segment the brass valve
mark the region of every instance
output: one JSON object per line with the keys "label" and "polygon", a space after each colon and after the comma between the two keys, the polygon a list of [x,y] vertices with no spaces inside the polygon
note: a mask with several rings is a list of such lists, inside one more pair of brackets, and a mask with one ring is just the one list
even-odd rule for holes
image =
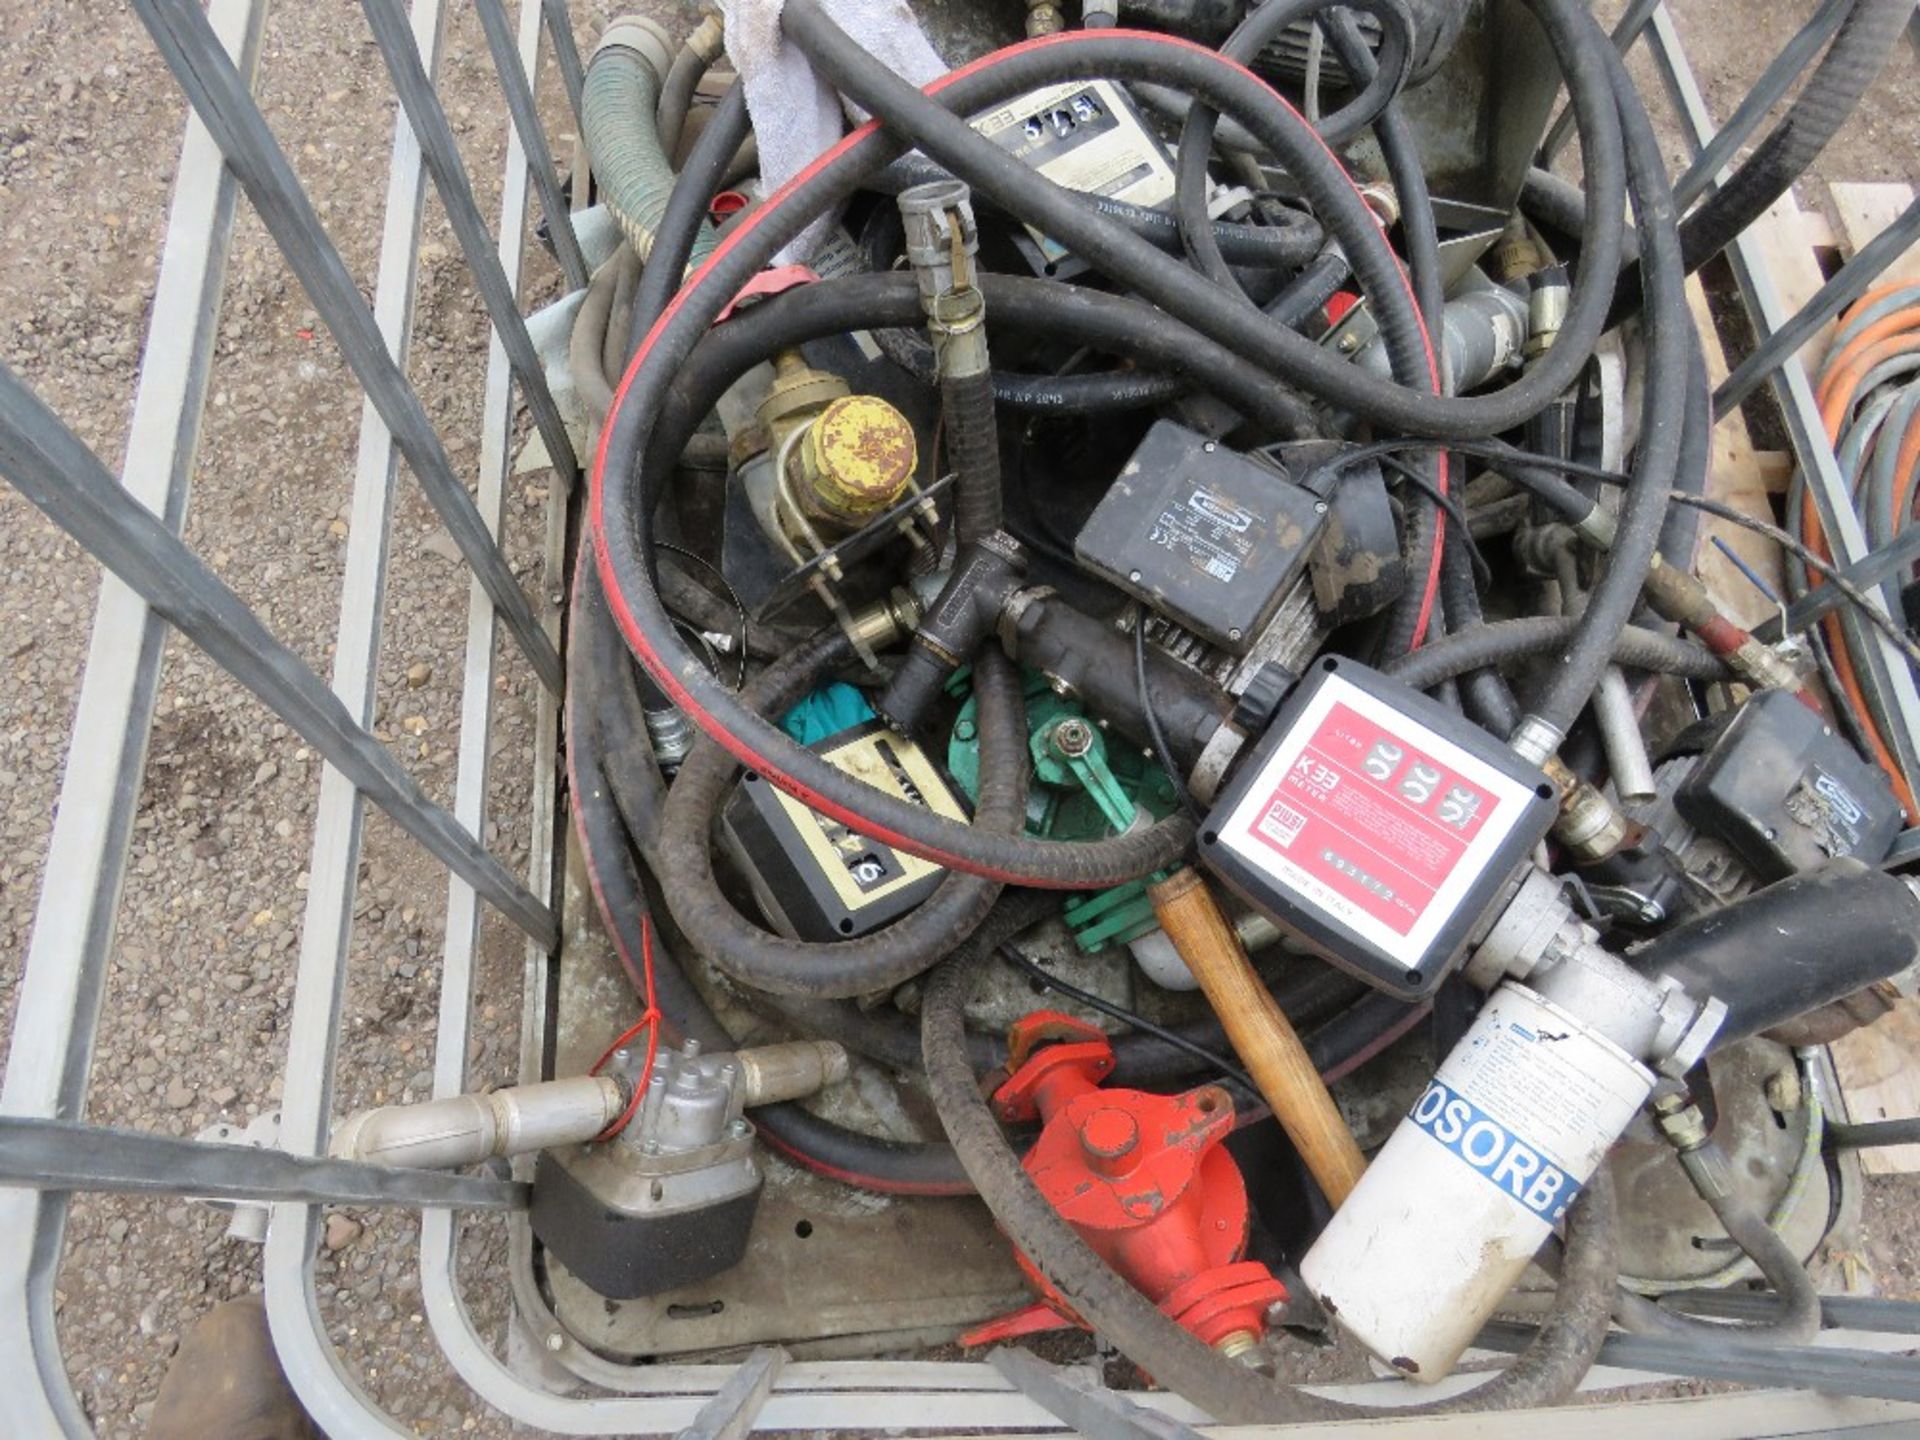
{"label": "brass valve", "polygon": [[856,527],[901,500],[915,472],[918,460],[916,436],[911,423],[891,404],[875,396],[851,395],[832,401],[811,425],[799,447],[799,500],[818,519]]}

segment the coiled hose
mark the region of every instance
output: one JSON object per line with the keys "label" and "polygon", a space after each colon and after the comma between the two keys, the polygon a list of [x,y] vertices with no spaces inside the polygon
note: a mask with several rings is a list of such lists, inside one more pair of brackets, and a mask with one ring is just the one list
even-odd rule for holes
{"label": "coiled hose", "polygon": [[[1080,845],[1047,844],[1016,837],[991,837],[930,817],[912,807],[857,795],[838,774],[747,713],[709,679],[675,638],[643,577],[648,503],[644,483],[639,505],[630,505],[627,484],[607,485],[608,471],[624,477],[649,450],[652,411],[717,306],[718,294],[730,295],[783,241],[856,183],[864,172],[898,154],[898,143],[867,129],[837,146],[774,202],[751,214],[689,284],[637,357],[609,423],[595,475],[594,521],[614,612],[636,653],[665,671],[663,686],[699,725],[753,766],[815,807],[860,826],[866,834],[958,868],[1052,885],[1100,887],[1163,867],[1187,842],[1184,831],[1161,831]],[[1161,45],[1135,37],[1063,36],[1002,53],[983,65],[936,82],[953,102],[972,107],[1031,88],[1050,70],[1058,74],[1061,42],[1115,47],[1141,63]],[[1336,166],[1337,183],[1348,188],[1350,227],[1372,224]],[[1214,65],[1204,52],[1186,51],[1191,66]],[[1226,100],[1226,108],[1253,103],[1241,96]],[[1009,64],[1009,57],[1029,60],[1028,71]],[[1322,154],[1322,180],[1333,162]]]}
{"label": "coiled hose", "polygon": [[[890,989],[930,968],[981,925],[1001,893],[998,883],[962,873],[949,874],[934,893],[907,915],[872,934],[821,944],[774,935],[740,914],[715,881],[711,850],[712,823],[738,770],[732,758],[711,741],[702,740],[684,763],[668,796],[656,867],[673,918],[698,952],[735,980],[775,995],[843,999]],[[980,792],[975,824],[1007,831],[1024,824],[1027,771],[1024,707],[1010,661],[991,649],[978,657],[975,672],[980,705]],[[851,642],[836,626],[760,673],[742,697],[767,715],[781,716],[854,654]]]}
{"label": "coiled hose", "polygon": [[[1134,836],[1074,846],[979,835],[907,807],[856,795],[839,775],[742,710],[678,643],[644,580],[647,484],[636,498],[606,476],[626,476],[647,453],[653,409],[713,314],[775,248],[898,151],[902,142],[869,128],[842,142],[740,227],[689,284],[638,355],[610,422],[594,484],[594,525],[615,614],[631,646],[695,723],[783,788],[869,834],[956,868],[1046,885],[1103,886],[1164,864],[1166,853]],[[1149,71],[1188,86],[1225,113],[1236,113],[1284,152],[1317,210],[1340,237],[1386,319],[1403,282],[1397,265],[1345,174],[1270,91],[1207,53],[1169,40],[1108,32],[1056,36],[1006,50],[930,86],[944,102],[969,110],[1091,67],[1124,78]],[[1002,201],[1022,206],[1028,180],[1039,186],[1036,219],[1076,243],[1083,239],[1117,272],[1219,342],[1382,422],[1469,432],[1550,379],[1573,326],[1526,378],[1494,396],[1454,399],[1428,398],[1363,375],[1292,333],[1245,324],[1245,310],[1128,233],[1047,201],[1053,192],[1028,172],[1010,178],[969,148],[978,137],[940,132],[954,149],[935,158],[979,161],[1005,188]],[[1557,0],[1536,0],[1566,55],[1597,181],[1588,199],[1598,204],[1609,136],[1620,133],[1618,97],[1595,94],[1589,81],[1611,52],[1586,16]],[[796,35],[859,51],[802,0],[787,10],[784,21]],[[917,136],[935,121],[876,76],[867,77],[886,91],[882,110]],[[1673,457],[1648,444],[1635,494],[1655,475],[1662,482],[1651,504],[1656,528]],[[1588,250],[1604,246],[1609,221],[1597,217]],[[1656,207],[1641,222],[1658,230],[1664,217]],[[1632,493],[1623,536],[1636,530]],[[1596,678],[1612,645],[1608,635],[1592,675]],[[1608,607],[1595,605],[1584,618],[1590,623]],[[1656,376],[1653,395],[1669,393]]]}

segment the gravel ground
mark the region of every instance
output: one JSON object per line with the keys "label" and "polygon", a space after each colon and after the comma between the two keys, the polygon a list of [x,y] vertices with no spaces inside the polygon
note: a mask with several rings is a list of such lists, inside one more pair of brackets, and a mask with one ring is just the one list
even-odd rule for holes
{"label": "gravel ground", "polygon": [[[320,764],[296,737],[192,648],[173,644],[167,658],[94,1075],[90,1119],[187,1136],[217,1122],[240,1126],[277,1103]],[[121,458],[185,110],[130,7],[105,0],[0,3],[0,225],[10,256],[0,275],[0,353],[110,465]],[[361,403],[350,374],[260,225],[242,202],[187,539],[310,665],[329,669]],[[61,1341],[78,1391],[103,1436],[137,1435],[180,1334],[213,1303],[259,1285],[258,1250],[224,1238],[225,1218],[201,1205],[85,1197],[75,1202],[58,1302]],[[10,1022],[97,590],[96,567],[12,491],[0,486],[0,783],[9,793],[0,858],[0,1022]],[[273,8],[265,39],[261,101],[351,271],[372,294],[393,115],[386,78],[356,6],[337,3]],[[444,871],[376,813],[366,823],[337,1109],[426,1094],[446,899]],[[334,1216],[319,1265],[320,1299],[337,1342],[389,1413],[422,1435],[510,1433],[449,1375],[423,1331],[411,1219],[389,1212]],[[400,476],[376,726],[435,799],[452,800],[467,579],[417,484]],[[436,203],[430,198],[411,375],[463,475],[476,467],[486,322]],[[1724,114],[1812,4],[1682,0],[1675,7],[1717,112]],[[441,85],[485,214],[496,212],[505,133],[488,55],[470,6],[452,6]],[[503,644],[489,846],[516,872],[523,869],[535,682]],[[1905,80],[1885,83],[1822,167],[1841,179],[1912,178],[1920,129],[1920,97]],[[516,1063],[521,947],[503,924],[483,932],[480,1007],[469,1076],[476,1087],[511,1079]],[[1920,1292],[1920,1181],[1876,1181],[1869,1209],[1867,1261],[1888,1293]],[[508,549],[523,578],[533,578],[546,476],[510,482]],[[464,1270],[497,1275],[505,1249],[496,1223],[470,1236]],[[505,1323],[499,1286],[470,1285],[477,1322],[496,1339]],[[532,303],[559,293],[557,269],[535,248],[528,267]],[[550,72],[542,86],[554,135],[571,131]],[[573,6],[588,37],[612,6]],[[663,13],[683,29],[692,17],[666,3]]]}

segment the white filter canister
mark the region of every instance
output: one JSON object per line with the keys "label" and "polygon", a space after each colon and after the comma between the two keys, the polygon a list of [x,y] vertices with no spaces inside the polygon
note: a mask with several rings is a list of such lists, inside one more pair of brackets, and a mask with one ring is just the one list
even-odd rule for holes
{"label": "white filter canister", "polygon": [[1511,980],[1500,985],[1300,1264],[1303,1279],[1340,1325],[1401,1373],[1426,1384],[1447,1376],[1652,1090],[1654,1074],[1580,1019]]}

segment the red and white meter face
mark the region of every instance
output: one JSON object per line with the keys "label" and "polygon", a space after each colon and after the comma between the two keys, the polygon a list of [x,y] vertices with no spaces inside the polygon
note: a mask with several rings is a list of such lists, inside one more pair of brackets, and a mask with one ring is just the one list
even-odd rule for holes
{"label": "red and white meter face", "polygon": [[1383,954],[1412,969],[1420,964],[1478,877],[1497,857],[1533,798],[1533,790],[1338,675],[1328,676],[1263,764],[1219,830],[1219,844],[1303,903],[1356,933]]}

